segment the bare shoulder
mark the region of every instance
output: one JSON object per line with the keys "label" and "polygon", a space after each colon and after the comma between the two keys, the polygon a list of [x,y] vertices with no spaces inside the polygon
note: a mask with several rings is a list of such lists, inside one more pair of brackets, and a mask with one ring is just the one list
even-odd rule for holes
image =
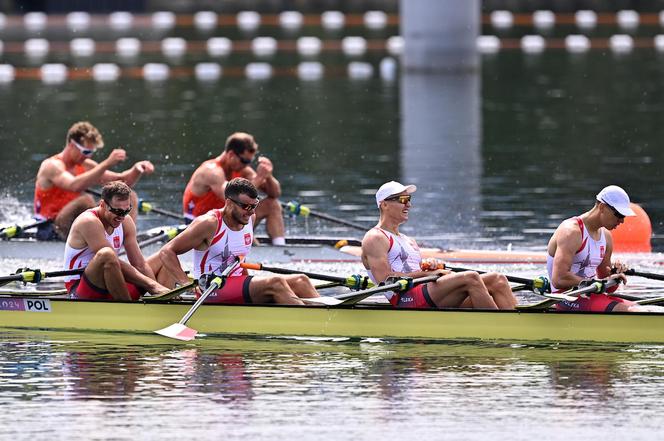
{"label": "bare shoulder", "polygon": [[558,249],[570,251],[574,251],[579,248],[582,242],[582,234],[578,222],[573,217],[572,219],[568,219],[562,222],[556,230],[553,237]]}
{"label": "bare shoulder", "polygon": [[365,234],[362,240],[362,250],[371,249],[375,249],[388,248],[389,242],[386,237],[381,231],[376,228],[372,228]]}

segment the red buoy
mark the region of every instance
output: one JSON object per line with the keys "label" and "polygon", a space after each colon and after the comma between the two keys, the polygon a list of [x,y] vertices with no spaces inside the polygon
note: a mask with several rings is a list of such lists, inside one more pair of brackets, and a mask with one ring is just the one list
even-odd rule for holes
{"label": "red buoy", "polygon": [[651,222],[648,215],[645,210],[635,203],[629,204],[637,216],[627,216],[622,224],[612,231],[613,243],[613,252],[651,252],[651,243],[652,229]]}

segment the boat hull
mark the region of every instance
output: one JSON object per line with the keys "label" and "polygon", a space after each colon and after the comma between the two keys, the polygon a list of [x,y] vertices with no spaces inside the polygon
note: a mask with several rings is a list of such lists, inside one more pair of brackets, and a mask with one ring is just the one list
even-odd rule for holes
{"label": "boat hull", "polygon": [[[649,313],[594,313],[535,311],[412,310],[395,310],[389,307],[359,306],[348,308],[311,306],[203,305],[187,324],[203,334],[212,335],[336,337],[361,338],[447,340],[570,341],[587,341],[629,343],[664,343],[664,315]],[[67,331],[102,331],[140,333],[148,333],[176,322],[187,312],[191,304],[163,304],[75,301],[59,299],[2,298],[0,302],[0,327],[7,328],[41,329]]]}

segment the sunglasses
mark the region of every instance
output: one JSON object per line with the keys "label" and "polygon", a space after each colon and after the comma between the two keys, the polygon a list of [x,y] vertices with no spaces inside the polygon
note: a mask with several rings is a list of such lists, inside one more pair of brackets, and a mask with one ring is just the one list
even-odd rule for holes
{"label": "sunglasses", "polygon": [[91,149],[87,148],[81,145],[74,140],[72,139],[73,144],[75,145],[84,156],[91,156],[95,153],[96,149],[97,148]]}
{"label": "sunglasses", "polygon": [[398,196],[393,196],[385,199],[385,201],[397,201],[402,204],[405,205],[410,202],[411,202],[413,196],[409,195],[400,195]]}
{"label": "sunglasses", "polygon": [[258,156],[258,151],[253,151],[255,152],[249,152],[255,154],[253,158],[252,159],[248,159],[243,157],[236,153],[236,155],[241,163],[245,165],[248,165],[252,163]]}
{"label": "sunglasses", "polygon": [[623,215],[616,209],[612,206],[604,202],[605,205],[609,207],[612,211],[614,215],[617,219],[621,220],[625,219],[625,216]]}
{"label": "sunglasses", "polygon": [[231,198],[227,198],[230,200],[238,206],[246,211],[254,211],[257,207],[259,205],[259,201],[253,204],[243,203]]}
{"label": "sunglasses", "polygon": [[123,217],[128,216],[132,209],[132,206],[125,210],[119,208],[115,208],[111,206],[108,202],[104,201],[106,202],[107,209],[113,214],[119,217]]}

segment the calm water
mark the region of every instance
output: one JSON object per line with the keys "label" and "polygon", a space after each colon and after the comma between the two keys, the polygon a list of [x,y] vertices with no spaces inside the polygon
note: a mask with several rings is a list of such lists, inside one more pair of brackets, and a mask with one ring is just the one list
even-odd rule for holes
{"label": "calm water", "polygon": [[[664,188],[661,184],[664,95],[664,57],[648,48],[620,57],[594,50],[580,57],[553,50],[536,57],[509,50],[484,59],[479,75],[403,76],[394,82],[375,79],[354,81],[338,75],[311,83],[284,76],[260,82],[228,77],[215,84],[202,84],[189,77],[156,84],[127,79],[107,85],[75,80],[56,87],[25,79],[0,87],[0,203],[0,224],[30,218],[34,176],[41,160],[61,150],[67,128],[76,120],[89,119],[103,132],[107,147],[126,146],[132,161],[147,158],[157,165],[157,173],[138,183],[140,196],[160,207],[179,212],[183,188],[196,165],[219,152],[228,134],[239,129],[255,134],[263,152],[274,160],[286,199],[296,199],[326,213],[369,224],[376,220],[373,192],[383,182],[395,178],[419,187],[406,231],[447,247],[522,248],[541,249],[558,222],[590,207],[599,188],[612,183],[622,185],[650,214],[655,232],[654,249],[663,251]],[[661,424],[663,347],[348,342],[218,339],[187,345],[166,343],[162,338],[91,334],[49,334],[0,332],[0,436],[10,439],[214,439],[376,439],[434,438],[482,440],[657,439]],[[289,232],[357,237],[361,233],[318,221],[289,220]],[[32,262],[4,259],[0,241],[0,261],[6,273]],[[140,230],[169,221],[151,214],[139,220]],[[295,66],[298,57],[279,55],[272,62],[285,66]],[[344,66],[344,57],[326,54],[325,64]],[[17,55],[3,54],[3,62],[30,65]],[[508,271],[540,275],[544,269],[531,266]],[[60,55],[49,61],[77,64]],[[228,62],[239,65],[248,61],[241,56]],[[110,55],[92,60],[117,62]],[[335,270],[342,273],[354,271],[347,265]],[[382,55],[367,56],[376,65]],[[159,55],[140,61],[162,61]],[[336,268],[305,268],[323,272]]]}
{"label": "calm water", "polygon": [[474,440],[497,439],[584,439],[602,432],[606,439],[655,439],[661,424],[661,397],[664,392],[664,348],[656,347],[466,344],[452,343],[308,342],[304,341],[221,339],[186,345],[164,343],[163,338],[92,334],[23,334],[19,332],[0,333],[0,406],[3,410],[3,436],[9,439],[61,438],[74,439],[163,439],[176,433],[187,439],[293,439],[375,439],[376,435],[392,439],[425,437]]}

